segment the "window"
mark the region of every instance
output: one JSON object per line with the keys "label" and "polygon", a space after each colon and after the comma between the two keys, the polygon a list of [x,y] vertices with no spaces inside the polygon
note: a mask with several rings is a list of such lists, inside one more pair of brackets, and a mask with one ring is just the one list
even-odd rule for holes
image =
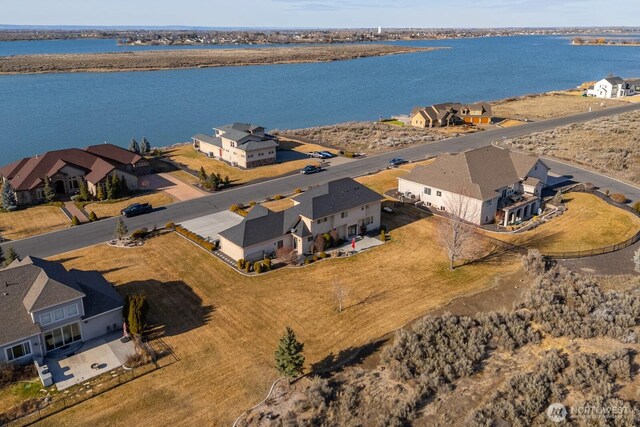
{"label": "window", "polygon": [[78,309],[76,304],[69,305],[71,306],[66,307],[66,313],[67,317],[70,317],[78,314]]}
{"label": "window", "polygon": [[283,247],[283,240],[279,240],[277,243],[277,247],[278,249],[282,249]]}
{"label": "window", "polygon": [[341,211],[341,218],[345,218],[348,217],[348,213],[347,211],[343,211],[342,213]]}
{"label": "window", "polygon": [[439,210],[444,211],[446,210],[445,206],[440,206]]}
{"label": "window", "polygon": [[53,312],[53,319],[54,321],[58,321],[64,319],[65,317],[65,313],[63,308],[61,308],[54,311]]}
{"label": "window", "polygon": [[77,341],[81,340],[80,329],[78,323],[74,323],[46,332],[44,335],[46,351],[50,351]]}
{"label": "window", "polygon": [[425,187],[424,190],[424,194],[429,195],[431,195],[431,188],[427,187]]}
{"label": "window", "polygon": [[45,325],[51,323],[52,321],[51,317],[51,313],[44,313],[39,316],[40,318],[40,323],[41,325]]}
{"label": "window", "polygon": [[322,222],[325,223],[327,222],[328,218],[323,218]]}
{"label": "window", "polygon": [[309,236],[307,239],[308,243],[309,242],[313,241],[313,236]]}
{"label": "window", "polygon": [[441,191],[437,191],[436,194],[439,198],[442,194]]}
{"label": "window", "polygon": [[429,207],[433,206],[432,205],[432,203],[430,202],[426,202],[426,206]]}
{"label": "window", "polygon": [[27,356],[31,354],[31,346],[29,341],[26,341],[12,347],[6,349],[7,359],[10,361],[21,358]]}
{"label": "window", "polygon": [[322,223],[321,222],[321,219],[319,219],[315,222],[318,224]]}

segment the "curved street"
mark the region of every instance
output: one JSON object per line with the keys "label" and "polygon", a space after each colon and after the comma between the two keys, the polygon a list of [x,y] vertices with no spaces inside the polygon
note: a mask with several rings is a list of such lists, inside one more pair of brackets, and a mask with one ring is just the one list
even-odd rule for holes
{"label": "curved street", "polygon": [[[176,203],[157,209],[152,213],[125,220],[130,231],[143,227],[151,228],[164,226],[168,222],[176,223],[228,209],[231,204],[262,200],[276,194],[290,194],[297,188],[305,188],[340,178],[361,176],[385,169],[390,159],[396,157],[402,157],[407,160],[416,161],[447,152],[458,152],[489,145],[493,142],[537,132],[545,131],[556,127],[590,120],[640,109],[640,103],[631,103],[626,105],[554,119],[528,123],[521,126],[494,129],[426,144],[414,146],[364,158],[348,163],[330,167],[320,173],[308,175],[291,175],[254,184],[244,185],[200,198]],[[57,254],[104,242],[112,238],[117,218],[112,218],[20,240],[2,243],[1,247],[12,246],[22,258],[27,255],[47,257]],[[612,193],[621,193],[626,195],[629,200],[640,201],[640,188],[604,175],[562,162],[545,158],[544,160],[550,167],[553,174],[560,175],[569,180],[580,182],[590,182],[603,189],[607,189]]]}

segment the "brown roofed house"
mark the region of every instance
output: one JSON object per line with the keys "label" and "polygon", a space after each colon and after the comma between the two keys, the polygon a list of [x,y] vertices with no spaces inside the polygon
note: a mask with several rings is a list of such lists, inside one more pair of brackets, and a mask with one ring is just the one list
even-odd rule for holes
{"label": "brown roofed house", "polygon": [[139,155],[112,144],[105,144],[88,147],[86,150],[75,148],[51,151],[29,158],[25,158],[7,165],[0,167],[0,180],[10,182],[15,191],[18,205],[27,205],[40,203],[44,201],[44,179],[48,176],[56,193],[63,196],[76,194],[79,189],[81,180],[85,180],[90,192],[95,195],[99,186],[104,184],[109,175],[114,173],[127,182],[128,188],[133,189],[138,189],[138,176],[151,173],[149,162]]}
{"label": "brown roofed house", "polygon": [[415,168],[408,174],[398,179],[398,191],[405,196],[422,202],[428,207],[443,211],[455,211],[453,204],[463,201],[468,207],[464,220],[481,225],[496,222],[506,225],[525,220],[537,214],[542,202],[541,193],[546,183],[549,169],[537,156],[489,146],[460,153],[441,154],[433,163]]}

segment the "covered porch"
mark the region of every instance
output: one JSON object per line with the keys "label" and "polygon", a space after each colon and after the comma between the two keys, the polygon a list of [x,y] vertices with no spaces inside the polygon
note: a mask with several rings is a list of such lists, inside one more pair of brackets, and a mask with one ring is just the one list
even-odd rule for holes
{"label": "covered porch", "polygon": [[505,227],[509,225],[518,223],[525,221],[538,214],[538,211],[541,206],[540,200],[537,196],[521,195],[516,199],[509,197],[500,209],[501,213],[500,224]]}

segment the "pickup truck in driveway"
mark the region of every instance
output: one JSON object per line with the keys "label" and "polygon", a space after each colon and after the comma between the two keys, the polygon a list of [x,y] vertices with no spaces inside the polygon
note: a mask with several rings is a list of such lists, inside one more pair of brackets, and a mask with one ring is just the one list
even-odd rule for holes
{"label": "pickup truck in driveway", "polygon": [[147,213],[152,211],[152,206],[148,203],[136,203],[131,205],[130,205],[122,210],[121,214],[126,217],[130,217],[139,215]]}

